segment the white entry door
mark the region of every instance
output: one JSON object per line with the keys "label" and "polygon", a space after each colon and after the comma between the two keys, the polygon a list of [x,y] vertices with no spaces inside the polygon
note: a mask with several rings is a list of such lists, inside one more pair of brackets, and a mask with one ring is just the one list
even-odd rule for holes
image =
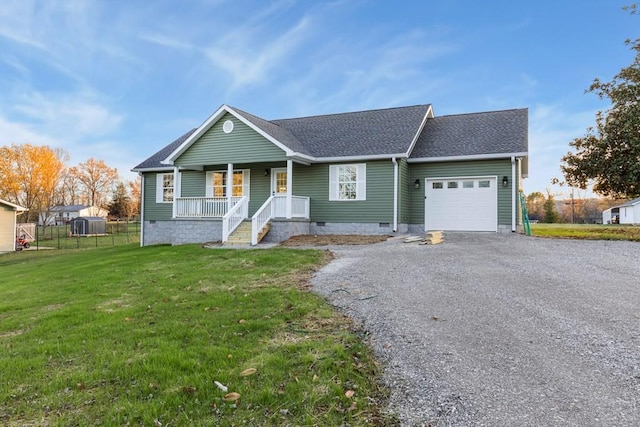
{"label": "white entry door", "polygon": [[274,201],[275,205],[275,217],[286,217],[286,197],[288,193],[287,182],[287,168],[271,168],[271,193],[275,197]]}
{"label": "white entry door", "polygon": [[497,231],[497,177],[449,177],[425,180],[425,230],[474,231]]}

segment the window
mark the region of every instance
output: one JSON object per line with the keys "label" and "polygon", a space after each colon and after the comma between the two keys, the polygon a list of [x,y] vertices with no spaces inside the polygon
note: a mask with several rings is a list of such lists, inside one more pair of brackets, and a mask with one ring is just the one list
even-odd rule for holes
{"label": "window", "polygon": [[[226,197],[227,189],[227,171],[209,171],[206,176],[206,189],[207,197]],[[232,192],[232,196],[236,197],[249,196],[249,170],[233,170]]]}
{"label": "window", "polygon": [[478,183],[479,188],[490,188],[490,180],[480,180]]}
{"label": "window", "polygon": [[443,189],[443,183],[441,182],[433,182],[432,184],[432,188],[435,189]]}
{"label": "window", "polygon": [[329,200],[333,201],[366,200],[366,164],[349,164],[347,165],[329,165],[329,179],[330,183],[329,194]]}
{"label": "window", "polygon": [[458,188],[458,182],[456,181],[451,181],[447,182],[447,188],[450,189],[454,189]]}
{"label": "window", "polygon": [[156,203],[172,203],[174,195],[174,173],[162,173],[157,175],[156,188]]}
{"label": "window", "polygon": [[474,188],[474,181],[463,181],[463,188]]}

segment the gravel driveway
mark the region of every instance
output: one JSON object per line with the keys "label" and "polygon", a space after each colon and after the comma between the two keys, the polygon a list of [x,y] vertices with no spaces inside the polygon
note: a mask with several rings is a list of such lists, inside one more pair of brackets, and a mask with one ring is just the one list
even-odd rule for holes
{"label": "gravel driveway", "polygon": [[447,233],[443,244],[431,246],[403,242],[399,237],[380,244],[364,246],[331,247],[337,258],[316,274],[313,280],[314,289],[363,325],[370,334],[371,344],[385,367],[385,380],[392,390],[391,409],[408,426],[640,426],[640,243],[540,239],[513,234]]}

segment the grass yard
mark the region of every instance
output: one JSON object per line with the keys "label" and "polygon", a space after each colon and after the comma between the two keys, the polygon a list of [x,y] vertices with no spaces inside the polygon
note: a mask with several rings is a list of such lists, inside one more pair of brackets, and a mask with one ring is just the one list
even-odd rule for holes
{"label": "grass yard", "polygon": [[380,413],[388,397],[379,382],[379,368],[350,321],[305,288],[310,273],[325,262],[325,252],[279,248],[260,250],[203,249],[196,245],[140,247],[132,244],[91,250],[23,252],[0,255],[0,421],[6,426],[42,425],[79,426],[125,426],[354,425],[394,425],[396,420]]}
{"label": "grass yard", "polygon": [[636,226],[612,225],[571,224],[544,224],[540,223],[531,225],[532,235],[542,237],[566,238],[579,239],[602,240],[623,240],[640,241],[640,227]]}

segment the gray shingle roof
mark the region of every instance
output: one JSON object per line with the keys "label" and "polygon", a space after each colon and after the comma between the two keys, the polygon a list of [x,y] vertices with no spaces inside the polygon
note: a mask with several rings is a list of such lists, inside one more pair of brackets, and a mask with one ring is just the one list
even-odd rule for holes
{"label": "gray shingle roof", "polygon": [[310,155],[310,154],[303,144],[284,127],[258,117],[237,108],[230,107],[235,111],[241,115],[250,122],[295,152]]}
{"label": "gray shingle roof", "polygon": [[630,200],[621,205],[617,206],[620,207],[628,207],[633,206],[636,204],[640,203],[640,198],[637,198]]}
{"label": "gray shingle roof", "polygon": [[183,135],[166,146],[138,165],[133,169],[134,171],[146,169],[150,169],[164,167],[168,166],[161,163],[164,160],[177,148],[192,134],[198,129],[194,128]]}
{"label": "gray shingle roof", "polygon": [[436,117],[428,120],[411,154],[410,158],[424,158],[466,156],[528,152],[528,109],[513,109],[508,110]]}
{"label": "gray shingle roof", "polygon": [[431,105],[417,105],[415,106],[316,116],[288,119],[273,120],[270,122],[287,130],[303,144],[309,154],[315,157],[332,157],[377,155],[406,153],[422,122],[428,110]]}
{"label": "gray shingle roof", "polygon": [[[413,106],[276,120],[269,121],[233,107],[229,107],[246,120],[294,152],[317,158],[394,155],[407,152],[431,104]],[[528,109],[509,110],[437,117],[428,119],[418,139],[410,157],[414,159],[498,154],[521,153],[528,151]],[[133,170],[167,168],[161,163],[198,129],[192,129],[138,165]]]}

